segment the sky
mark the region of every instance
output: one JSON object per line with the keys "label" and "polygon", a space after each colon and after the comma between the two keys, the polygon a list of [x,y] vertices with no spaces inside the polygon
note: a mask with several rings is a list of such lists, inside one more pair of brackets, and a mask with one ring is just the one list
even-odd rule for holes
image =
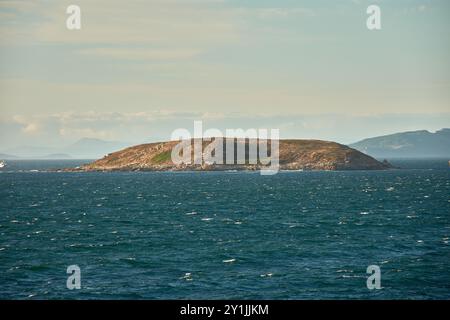
{"label": "sky", "polygon": [[[193,121],[202,119],[204,128],[278,128],[282,138],[313,138],[349,143],[368,137],[403,131],[424,129],[434,131],[450,126],[450,0],[276,0],[127,0],[63,0],[51,1],[0,0],[0,151],[22,145],[45,146],[64,146],[84,137],[135,143],[168,140],[172,131],[178,128],[193,130]],[[367,6],[377,4],[381,10],[382,30],[371,31],[366,28]],[[76,3],[81,9],[81,30],[68,30],[66,7]]]}

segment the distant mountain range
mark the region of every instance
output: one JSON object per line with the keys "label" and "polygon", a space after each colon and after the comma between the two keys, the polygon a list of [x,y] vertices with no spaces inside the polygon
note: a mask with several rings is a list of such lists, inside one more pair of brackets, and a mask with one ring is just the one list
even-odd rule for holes
{"label": "distant mountain range", "polygon": [[[434,133],[424,130],[398,133],[365,139],[349,145],[352,148],[378,159],[403,158],[450,158],[450,128],[444,128]],[[95,159],[99,159],[110,153],[118,151],[129,146],[130,143],[115,141],[108,141],[90,138],[83,138],[67,147],[55,148],[31,146],[25,146],[1,150],[0,159]]]}
{"label": "distant mountain range", "polygon": [[12,155],[8,154],[0,153],[0,159],[19,159],[19,157]]}
{"label": "distant mountain range", "polygon": [[441,157],[450,159],[450,128],[445,128],[434,133],[424,130],[398,133],[365,139],[361,141],[348,145],[351,147],[378,159],[383,158],[437,158]]}
{"label": "distant mountain range", "polygon": [[129,145],[129,143],[114,141],[106,141],[98,139],[88,138],[83,138],[78,141],[66,147],[57,148],[30,146],[24,146],[12,148],[4,150],[0,154],[0,159],[98,159],[110,153],[121,149]]}

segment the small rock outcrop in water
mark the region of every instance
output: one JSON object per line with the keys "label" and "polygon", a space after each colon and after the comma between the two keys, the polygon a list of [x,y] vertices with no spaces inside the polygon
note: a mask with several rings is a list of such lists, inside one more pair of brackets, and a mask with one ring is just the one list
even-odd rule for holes
{"label": "small rock outcrop in water", "polygon": [[[388,162],[380,162],[369,156],[347,146],[333,142],[316,140],[279,140],[279,170],[380,170],[392,168]],[[109,154],[103,158],[69,171],[168,171],[201,170],[207,171],[220,170],[257,170],[265,166],[260,163],[254,164],[248,164],[248,154],[249,144],[257,143],[255,139],[245,141],[246,153],[246,164],[228,164],[224,165],[203,163],[199,164],[189,164],[175,165],[172,161],[171,156],[172,148],[180,142],[174,141],[144,144],[131,147]],[[210,142],[203,141],[203,151]],[[224,159],[226,159],[226,144],[224,140]],[[237,143],[236,139],[234,142],[236,151]],[[268,147],[270,151],[270,142]]]}

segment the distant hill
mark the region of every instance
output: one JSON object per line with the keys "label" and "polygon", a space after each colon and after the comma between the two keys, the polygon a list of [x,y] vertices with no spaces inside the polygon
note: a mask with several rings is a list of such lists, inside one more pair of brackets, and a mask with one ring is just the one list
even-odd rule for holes
{"label": "distant hill", "polygon": [[64,147],[27,146],[20,146],[5,150],[0,155],[0,159],[78,159],[98,159],[116,150],[126,147],[128,144],[123,142],[113,141],[106,141],[98,139],[87,138],[83,138],[72,144]]}
{"label": "distant hill", "polygon": [[[279,140],[279,147],[280,169],[285,170],[378,170],[390,168],[389,163],[382,163],[352,148],[334,142],[315,140]],[[265,166],[259,164],[249,164],[247,158],[246,164],[228,164],[224,165],[203,163],[199,164],[185,164],[177,165],[172,162],[171,157],[172,148],[177,145],[177,141],[144,144],[131,147],[112,153],[105,157],[90,164],[74,169],[78,171],[136,171],[163,171],[204,170],[208,171],[217,170],[256,170]],[[257,143],[255,139],[246,142],[247,146],[251,143]],[[226,160],[226,148],[222,154]],[[207,143],[204,141],[202,146],[206,147]]]}
{"label": "distant hill", "polygon": [[450,159],[450,129],[446,128],[433,133],[425,130],[397,133],[389,135],[364,139],[349,146],[376,158],[436,158],[441,157]]}
{"label": "distant hill", "polygon": [[0,160],[8,160],[19,159],[19,157],[12,155],[8,154],[0,153]]}
{"label": "distant hill", "polygon": [[44,159],[42,160],[51,159],[58,159],[56,160],[65,159],[73,159],[70,155],[62,153],[54,153],[45,155],[41,155],[40,153],[31,152],[34,150],[31,150],[29,154],[25,152],[25,156],[21,156],[21,157],[9,154],[0,153],[0,160],[16,160],[37,159]]}
{"label": "distant hill", "polygon": [[59,152],[57,150],[53,148],[36,146],[27,145],[25,146],[19,146],[8,149],[1,151],[7,154],[13,155],[17,158],[21,158],[36,159],[44,157],[46,155]]}

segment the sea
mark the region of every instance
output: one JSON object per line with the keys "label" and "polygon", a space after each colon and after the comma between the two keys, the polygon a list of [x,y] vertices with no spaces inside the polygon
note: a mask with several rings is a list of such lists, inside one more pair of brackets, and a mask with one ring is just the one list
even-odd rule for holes
{"label": "sea", "polygon": [[384,171],[282,172],[272,176],[263,176],[256,172],[59,172],[55,169],[79,166],[88,160],[7,161],[7,166],[0,170],[0,299],[450,299],[450,172],[448,159],[420,160],[397,159],[391,161],[398,169]]}

